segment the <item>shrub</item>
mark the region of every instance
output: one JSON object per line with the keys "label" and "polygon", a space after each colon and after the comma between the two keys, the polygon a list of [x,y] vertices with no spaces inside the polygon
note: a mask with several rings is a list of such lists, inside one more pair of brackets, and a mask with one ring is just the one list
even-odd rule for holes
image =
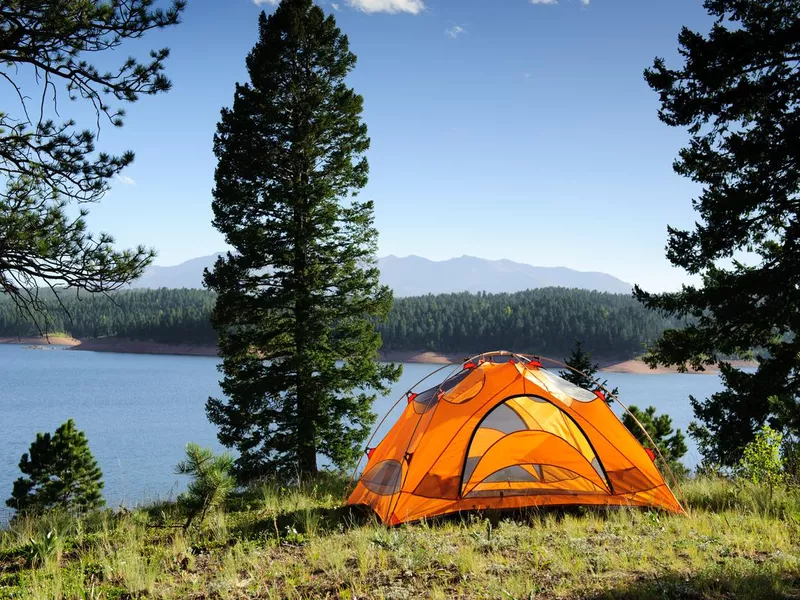
{"label": "shrub", "polygon": [[195,518],[199,517],[202,524],[208,511],[221,506],[235,487],[235,480],[233,474],[234,459],[228,452],[217,456],[209,448],[203,448],[195,443],[189,443],[186,448],[186,459],[178,464],[176,470],[177,474],[189,475],[193,478],[188,487],[188,491],[179,497],[179,502],[189,513],[183,529],[188,529]]}
{"label": "shrub", "polygon": [[781,448],[783,441],[783,435],[779,432],[772,429],[765,424],[756,434],[754,439],[746,446],[738,466],[738,473],[740,477],[758,485],[766,485],[770,490],[785,482],[784,461],[781,455]]}
{"label": "shrub", "polygon": [[12,495],[6,502],[7,506],[21,512],[37,513],[56,508],[71,512],[84,512],[104,505],[101,490],[103,486],[102,473],[90,451],[85,434],[76,429],[74,421],[70,419],[56,430],[55,435],[38,433],[28,452],[22,455],[18,468],[28,477],[20,477],[14,483]]}

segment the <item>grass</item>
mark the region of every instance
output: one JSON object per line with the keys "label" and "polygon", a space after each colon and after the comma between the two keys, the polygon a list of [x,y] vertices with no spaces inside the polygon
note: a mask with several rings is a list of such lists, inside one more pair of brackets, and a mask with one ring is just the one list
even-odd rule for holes
{"label": "grass", "polygon": [[690,514],[688,518],[641,510],[532,511],[511,516],[487,514],[386,528],[370,517],[341,508],[341,486],[329,483],[292,489],[265,485],[230,499],[227,506],[188,531],[163,526],[184,521],[176,506],[165,504],[118,513],[104,512],[77,519],[61,515],[18,519],[0,534],[0,599],[82,599],[189,598],[195,599],[276,598],[489,598],[512,599],[551,598],[800,598],[800,497],[796,491],[780,491],[768,503],[760,489],[717,479],[687,481],[684,489]]}

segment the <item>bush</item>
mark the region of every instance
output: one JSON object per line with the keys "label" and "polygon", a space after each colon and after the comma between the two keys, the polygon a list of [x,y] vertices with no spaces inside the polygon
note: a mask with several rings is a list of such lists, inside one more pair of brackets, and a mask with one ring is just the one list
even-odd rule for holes
{"label": "bush", "polygon": [[188,529],[195,518],[199,516],[201,524],[209,511],[221,506],[235,487],[235,479],[233,475],[234,458],[228,452],[217,456],[209,448],[203,448],[195,443],[189,443],[186,448],[187,459],[178,464],[176,470],[177,474],[189,475],[193,478],[186,492],[179,497],[179,504],[189,512],[183,529]]}
{"label": "bush", "polygon": [[763,485],[770,489],[785,483],[784,461],[781,455],[781,448],[783,441],[783,435],[779,432],[772,429],[765,424],[756,434],[754,439],[746,446],[738,466],[738,473],[740,477],[755,484]]}
{"label": "bush", "polygon": [[21,512],[42,512],[56,508],[69,512],[83,512],[97,508],[104,504],[101,492],[103,486],[102,473],[90,451],[85,434],[76,429],[74,421],[70,419],[56,430],[55,435],[38,433],[36,439],[31,445],[28,453],[22,455],[18,468],[28,477],[20,477],[14,483],[12,495],[6,502],[7,506]]}

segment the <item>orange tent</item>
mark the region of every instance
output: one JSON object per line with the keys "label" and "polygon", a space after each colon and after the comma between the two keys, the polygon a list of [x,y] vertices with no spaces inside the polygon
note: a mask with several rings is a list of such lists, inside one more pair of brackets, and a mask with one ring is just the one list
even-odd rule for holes
{"label": "orange tent", "polygon": [[384,523],[392,525],[458,511],[566,505],[615,505],[656,507],[679,513],[684,511],[656,467],[652,458],[606,404],[601,392],[590,392],[574,385],[541,367],[539,360],[503,352],[484,354],[465,363],[462,370],[426,392],[407,394],[408,403],[397,422],[376,447],[367,450],[368,462],[347,504],[370,506]]}

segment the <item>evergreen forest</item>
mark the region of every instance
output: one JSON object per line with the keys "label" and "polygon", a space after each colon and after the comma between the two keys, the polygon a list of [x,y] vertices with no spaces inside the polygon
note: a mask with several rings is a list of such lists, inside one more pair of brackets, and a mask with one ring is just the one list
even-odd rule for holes
{"label": "evergreen forest", "polygon": [[[680,326],[680,322],[663,318],[645,308],[631,297],[578,289],[542,288],[509,294],[466,293],[397,298],[386,322],[376,324],[383,338],[383,349],[390,351],[476,352],[497,349],[536,353],[558,358],[566,355],[577,338],[598,357],[620,358],[641,354],[648,342],[655,339],[667,328]],[[163,288],[121,291],[105,295],[60,295],[60,302],[49,292],[39,292],[49,308],[47,332],[65,333],[79,339],[101,338],[110,336],[175,344],[214,344],[217,336],[208,319],[215,302],[215,294],[204,290]],[[0,337],[39,335],[36,325],[22,316],[10,300],[0,297]]]}

